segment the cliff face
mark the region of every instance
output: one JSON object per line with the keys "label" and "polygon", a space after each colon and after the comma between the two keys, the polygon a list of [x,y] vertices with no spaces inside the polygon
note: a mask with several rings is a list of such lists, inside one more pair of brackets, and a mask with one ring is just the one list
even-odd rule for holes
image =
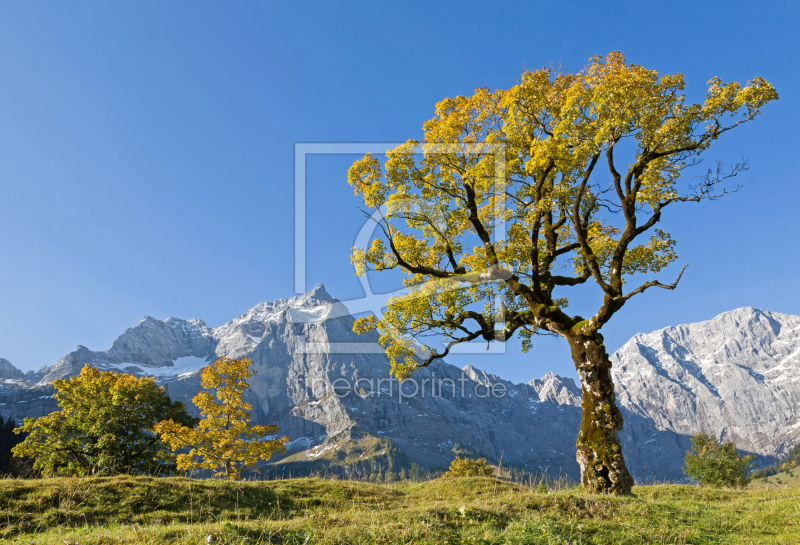
{"label": "cliff face", "polygon": [[10,379],[13,380],[22,380],[25,378],[25,374],[14,366],[5,358],[0,358],[0,380]]}
{"label": "cliff face", "polygon": [[77,374],[86,363],[101,367],[140,366],[147,368],[166,368],[174,366],[176,360],[188,357],[196,357],[205,358],[213,353],[214,341],[211,331],[201,320],[181,320],[173,317],[162,321],[149,317],[144,318],[135,326],[127,330],[114,341],[109,350],[94,352],[83,346],[78,346],[77,350],[69,354],[50,367],[42,370],[44,374],[41,381],[46,383]]}
{"label": "cliff face", "polygon": [[635,336],[612,356],[614,378],[619,402],[626,418],[623,451],[635,464],[661,461],[670,466],[667,475],[679,474],[683,454],[690,446],[688,439],[694,432],[705,432],[732,439],[740,449],[768,458],[781,456],[793,445],[800,442],[800,317],[768,312],[747,307],[727,312],[705,322],[685,324]]}
{"label": "cliff face", "polygon": [[[347,442],[366,437],[391,439],[414,461],[428,467],[448,465],[456,443],[489,458],[533,470],[578,477],[574,448],[580,421],[581,390],[572,381],[550,373],[527,384],[514,384],[469,366],[461,370],[442,361],[421,370],[402,385],[389,378],[389,361],[376,345],[377,336],[352,333],[353,318],[345,306],[319,286],[302,296],[260,304],[222,326],[209,329],[203,321],[147,318],[121,335],[107,351],[92,351],[82,346],[47,369],[25,375],[0,360],[0,394],[0,414],[16,417],[39,416],[55,409],[51,381],[78,373],[85,363],[140,375],[154,375],[172,396],[197,413],[190,400],[200,388],[200,369],[218,357],[250,357],[255,371],[248,396],[256,422],[276,424],[290,440],[288,461],[297,462],[320,460],[321,453],[346,448]],[[617,395],[626,424],[621,434],[624,455],[633,475],[681,480],[683,458],[693,432],[704,431],[732,438],[740,448],[767,458],[780,455],[800,438],[800,318],[745,308],[726,313],[708,321],[637,335],[612,356]],[[36,387],[29,379],[42,379]]]}

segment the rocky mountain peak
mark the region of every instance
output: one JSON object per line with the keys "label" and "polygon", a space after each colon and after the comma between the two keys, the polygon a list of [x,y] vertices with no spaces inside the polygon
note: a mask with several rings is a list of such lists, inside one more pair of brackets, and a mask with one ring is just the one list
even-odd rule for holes
{"label": "rocky mountain peak", "polygon": [[[230,329],[244,323],[261,322],[260,323],[282,321],[286,312],[290,312],[290,320],[292,315],[300,316],[296,313],[291,313],[290,309],[302,311],[317,311],[317,314],[329,314],[331,307],[339,303],[338,299],[330,295],[322,284],[317,284],[311,291],[288,299],[277,299],[273,302],[261,302],[229,322],[213,329],[219,331]],[[304,322],[308,320],[299,319],[294,321]]]}
{"label": "rocky mountain peak", "polygon": [[484,370],[476,368],[470,364],[468,364],[461,369],[467,377],[474,381],[481,383],[493,383],[498,380],[502,380],[496,375],[488,373]]}
{"label": "rocky mountain peak", "polygon": [[11,362],[4,358],[0,358],[0,379],[24,379],[25,375],[24,373],[11,364]]}
{"label": "rocky mountain peak", "polygon": [[581,391],[572,378],[568,377],[562,377],[552,372],[548,372],[540,379],[534,379],[529,382],[528,386],[532,387],[542,401],[550,401],[558,403],[577,406],[581,406]]}
{"label": "rocky mountain peak", "polygon": [[319,283],[311,290],[305,294],[301,295],[300,298],[306,298],[310,301],[313,301],[321,303],[334,303],[339,301],[337,298],[329,294],[323,284]]}
{"label": "rocky mountain peak", "polygon": [[200,329],[207,329],[208,327],[206,323],[202,320],[198,318],[194,318],[186,321],[188,323]]}

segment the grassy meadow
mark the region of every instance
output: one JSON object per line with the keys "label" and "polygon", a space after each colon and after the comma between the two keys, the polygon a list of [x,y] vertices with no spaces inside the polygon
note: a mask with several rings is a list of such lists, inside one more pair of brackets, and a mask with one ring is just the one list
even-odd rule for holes
{"label": "grassy meadow", "polygon": [[749,544],[753,543],[800,544],[800,488],[774,485],[742,491],[709,489],[682,485],[659,485],[634,488],[634,497],[589,496],[577,488],[557,490],[521,486],[489,478],[438,479],[421,483],[381,484],[310,478],[228,483],[223,481],[121,476],[110,478],[59,478],[36,480],[0,480],[0,541],[6,543],[75,545],[106,544],[476,544]]}

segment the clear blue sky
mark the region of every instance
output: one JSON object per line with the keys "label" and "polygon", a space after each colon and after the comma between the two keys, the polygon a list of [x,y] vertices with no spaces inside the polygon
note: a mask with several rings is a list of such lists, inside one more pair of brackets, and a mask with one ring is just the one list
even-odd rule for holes
{"label": "clear blue sky", "polygon": [[[743,82],[758,74],[773,83],[781,96],[757,121],[719,141],[706,157],[730,162],[747,155],[752,169],[739,179],[745,189],[723,201],[692,205],[665,215],[664,227],[678,240],[679,262],[659,278],[670,281],[682,263],[691,263],[677,292],[652,291],[632,301],[603,331],[612,351],[635,333],[702,319],[745,305],[799,315],[797,217],[800,189],[797,173],[800,69],[799,14],[796,2],[417,2],[278,3],[256,2],[34,2],[0,4],[0,355],[25,370],[53,363],[80,344],[95,350],[107,349],[116,336],[145,316],[199,318],[216,327],[259,302],[293,296],[293,151],[295,142],[379,142],[421,138],[421,123],[432,116],[434,104],[444,97],[469,93],[476,87],[507,88],[524,69],[560,62],[569,72],[581,69],[592,55],[621,49],[630,61],[667,73],[684,73],[690,96],[698,100],[711,76]],[[347,255],[362,221],[344,174],[353,157],[317,157],[308,160],[308,288],[320,281],[342,300],[362,295]],[[566,346],[548,339],[524,356],[513,342],[505,356],[459,359],[520,382],[551,371],[575,375]],[[594,300],[588,292],[576,298],[575,313]]]}

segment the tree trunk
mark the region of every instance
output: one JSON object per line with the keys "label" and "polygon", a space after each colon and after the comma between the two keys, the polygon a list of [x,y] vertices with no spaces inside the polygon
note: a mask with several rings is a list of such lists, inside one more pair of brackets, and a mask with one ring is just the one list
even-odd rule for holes
{"label": "tree trunk", "polygon": [[625,465],[617,433],[623,426],[622,416],[616,404],[613,381],[611,375],[611,363],[600,336],[575,335],[568,338],[573,358],[582,385],[582,421],[577,443],[577,460],[580,466],[582,485],[590,492],[602,492],[629,495],[634,481]]}

